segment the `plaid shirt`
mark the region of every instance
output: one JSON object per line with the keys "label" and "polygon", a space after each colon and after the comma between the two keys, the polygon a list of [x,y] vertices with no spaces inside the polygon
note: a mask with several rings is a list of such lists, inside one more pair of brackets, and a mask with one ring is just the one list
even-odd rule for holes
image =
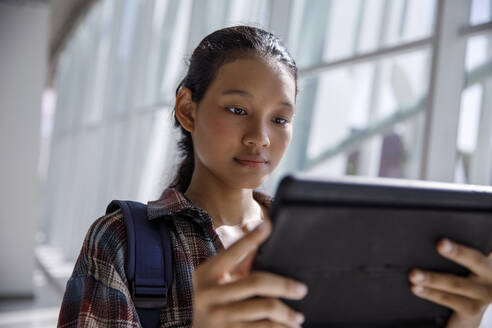
{"label": "plaid shirt", "polygon": [[[140,327],[138,316],[131,297],[125,272],[125,262],[127,250],[126,230],[121,208],[96,220],[90,227],[83,244],[73,272],[67,284],[58,320],[58,327]],[[159,200],[148,202],[148,219],[168,220],[170,224],[170,233],[174,263],[174,278],[167,305],[160,313],[161,327],[190,327],[192,322],[192,274],[195,268],[224,247],[217,233],[213,227],[211,218],[208,213],[194,204],[181,193],[174,189],[168,187]],[[255,190],[252,195],[260,203],[267,207],[271,205],[271,198]]]}

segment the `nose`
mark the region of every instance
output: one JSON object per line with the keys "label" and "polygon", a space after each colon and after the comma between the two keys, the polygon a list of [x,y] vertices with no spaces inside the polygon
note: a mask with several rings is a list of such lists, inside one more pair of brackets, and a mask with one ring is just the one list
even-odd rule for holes
{"label": "nose", "polygon": [[270,140],[267,127],[263,122],[252,122],[243,137],[243,143],[247,146],[266,147],[270,147]]}

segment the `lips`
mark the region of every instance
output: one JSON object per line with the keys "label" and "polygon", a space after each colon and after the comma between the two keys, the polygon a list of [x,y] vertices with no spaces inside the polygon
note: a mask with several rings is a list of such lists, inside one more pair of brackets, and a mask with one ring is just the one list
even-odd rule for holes
{"label": "lips", "polygon": [[234,158],[238,161],[244,162],[259,163],[267,163],[266,159],[265,159],[261,156],[240,156]]}
{"label": "lips", "polygon": [[268,162],[264,157],[256,155],[251,156],[247,155],[246,156],[242,156],[236,157],[234,159],[235,161],[244,167],[254,168],[256,169],[264,167],[268,164]]}

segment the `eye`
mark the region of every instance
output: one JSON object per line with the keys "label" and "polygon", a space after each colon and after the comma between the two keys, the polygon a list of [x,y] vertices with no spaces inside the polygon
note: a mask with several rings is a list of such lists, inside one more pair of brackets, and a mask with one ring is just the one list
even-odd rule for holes
{"label": "eye", "polygon": [[273,119],[274,123],[281,125],[286,125],[288,122],[288,120],[283,118],[278,117]]}
{"label": "eye", "polygon": [[245,110],[239,107],[231,106],[227,107],[225,107],[227,111],[228,111],[236,115],[245,115],[247,114]]}

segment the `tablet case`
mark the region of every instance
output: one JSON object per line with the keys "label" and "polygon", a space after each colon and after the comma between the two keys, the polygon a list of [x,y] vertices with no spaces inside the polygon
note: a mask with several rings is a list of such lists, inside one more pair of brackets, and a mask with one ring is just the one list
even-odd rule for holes
{"label": "tablet case", "polygon": [[440,256],[435,249],[438,240],[445,236],[455,241],[478,249],[485,253],[492,249],[492,188],[486,187],[404,180],[352,178],[348,179],[328,180],[301,174],[284,177],[280,184],[270,211],[273,227],[271,237],[261,246],[253,265],[253,269],[269,271],[294,278],[307,283],[310,292],[302,301],[283,300],[290,306],[304,313],[306,317],[305,327],[443,327],[451,313],[449,309],[417,297],[411,293],[408,274],[412,268],[417,268],[466,276],[470,271]]}

